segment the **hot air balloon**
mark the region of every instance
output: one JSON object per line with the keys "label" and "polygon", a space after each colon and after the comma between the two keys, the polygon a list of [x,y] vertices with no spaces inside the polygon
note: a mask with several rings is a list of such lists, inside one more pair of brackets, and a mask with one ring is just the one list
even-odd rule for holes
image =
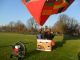
{"label": "hot air balloon", "polygon": [[74,0],[22,0],[22,1],[28,9],[32,15],[38,23],[38,24],[42,26],[47,20],[50,15],[59,13],[63,12],[72,4]]}

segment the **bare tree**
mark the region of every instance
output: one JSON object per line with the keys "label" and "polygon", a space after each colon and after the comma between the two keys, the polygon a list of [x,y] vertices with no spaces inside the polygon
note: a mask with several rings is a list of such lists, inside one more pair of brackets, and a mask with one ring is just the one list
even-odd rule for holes
{"label": "bare tree", "polygon": [[19,20],[15,25],[15,27],[18,33],[19,32],[25,32],[26,30],[26,26]]}
{"label": "bare tree", "polygon": [[57,21],[53,27],[54,31],[63,33],[67,33],[72,34],[76,32],[76,28],[78,24],[77,22],[78,21],[74,19],[69,17],[68,16],[63,14],[64,15],[60,15],[59,20]]}
{"label": "bare tree", "polygon": [[27,28],[33,32],[36,31],[39,26],[35,20],[34,18],[30,18],[27,22]]}
{"label": "bare tree", "polygon": [[11,21],[7,26],[7,30],[11,32],[13,32],[15,26],[15,22]]}

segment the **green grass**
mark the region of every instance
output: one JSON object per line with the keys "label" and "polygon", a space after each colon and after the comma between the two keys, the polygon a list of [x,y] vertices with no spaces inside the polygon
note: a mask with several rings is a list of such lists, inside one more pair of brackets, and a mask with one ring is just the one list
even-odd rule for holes
{"label": "green grass", "polygon": [[[13,44],[18,41],[21,41],[29,43],[30,44],[28,44],[26,45],[27,48],[27,56],[25,57],[28,57],[24,60],[78,60],[77,55],[78,51],[80,51],[80,39],[73,40],[75,39],[71,40],[66,40],[66,43],[62,45],[64,46],[60,47],[60,46],[55,49],[52,49],[54,50],[50,52],[46,52],[36,51],[36,36],[34,35],[26,35],[22,34],[10,33],[0,33],[0,60],[16,60],[16,58],[10,59],[9,57],[12,51],[10,46],[8,47],[4,47],[12,44]],[[57,42],[60,41],[62,41],[64,37],[62,36],[57,36],[53,39]],[[30,43],[28,42],[32,42],[34,43]]]}

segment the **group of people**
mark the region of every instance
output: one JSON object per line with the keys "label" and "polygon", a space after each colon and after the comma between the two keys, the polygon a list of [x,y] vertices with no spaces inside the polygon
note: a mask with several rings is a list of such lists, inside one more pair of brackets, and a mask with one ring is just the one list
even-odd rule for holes
{"label": "group of people", "polygon": [[53,39],[55,35],[54,34],[51,30],[52,29],[46,28],[48,29],[40,29],[39,34],[37,36],[38,39],[42,39],[53,40]]}

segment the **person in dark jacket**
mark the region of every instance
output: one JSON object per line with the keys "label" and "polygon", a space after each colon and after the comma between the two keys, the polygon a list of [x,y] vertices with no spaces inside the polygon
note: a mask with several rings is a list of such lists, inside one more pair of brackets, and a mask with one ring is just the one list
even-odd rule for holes
{"label": "person in dark jacket", "polygon": [[48,29],[44,31],[44,38],[50,40],[52,40],[54,36],[53,32],[51,32],[51,29]]}

